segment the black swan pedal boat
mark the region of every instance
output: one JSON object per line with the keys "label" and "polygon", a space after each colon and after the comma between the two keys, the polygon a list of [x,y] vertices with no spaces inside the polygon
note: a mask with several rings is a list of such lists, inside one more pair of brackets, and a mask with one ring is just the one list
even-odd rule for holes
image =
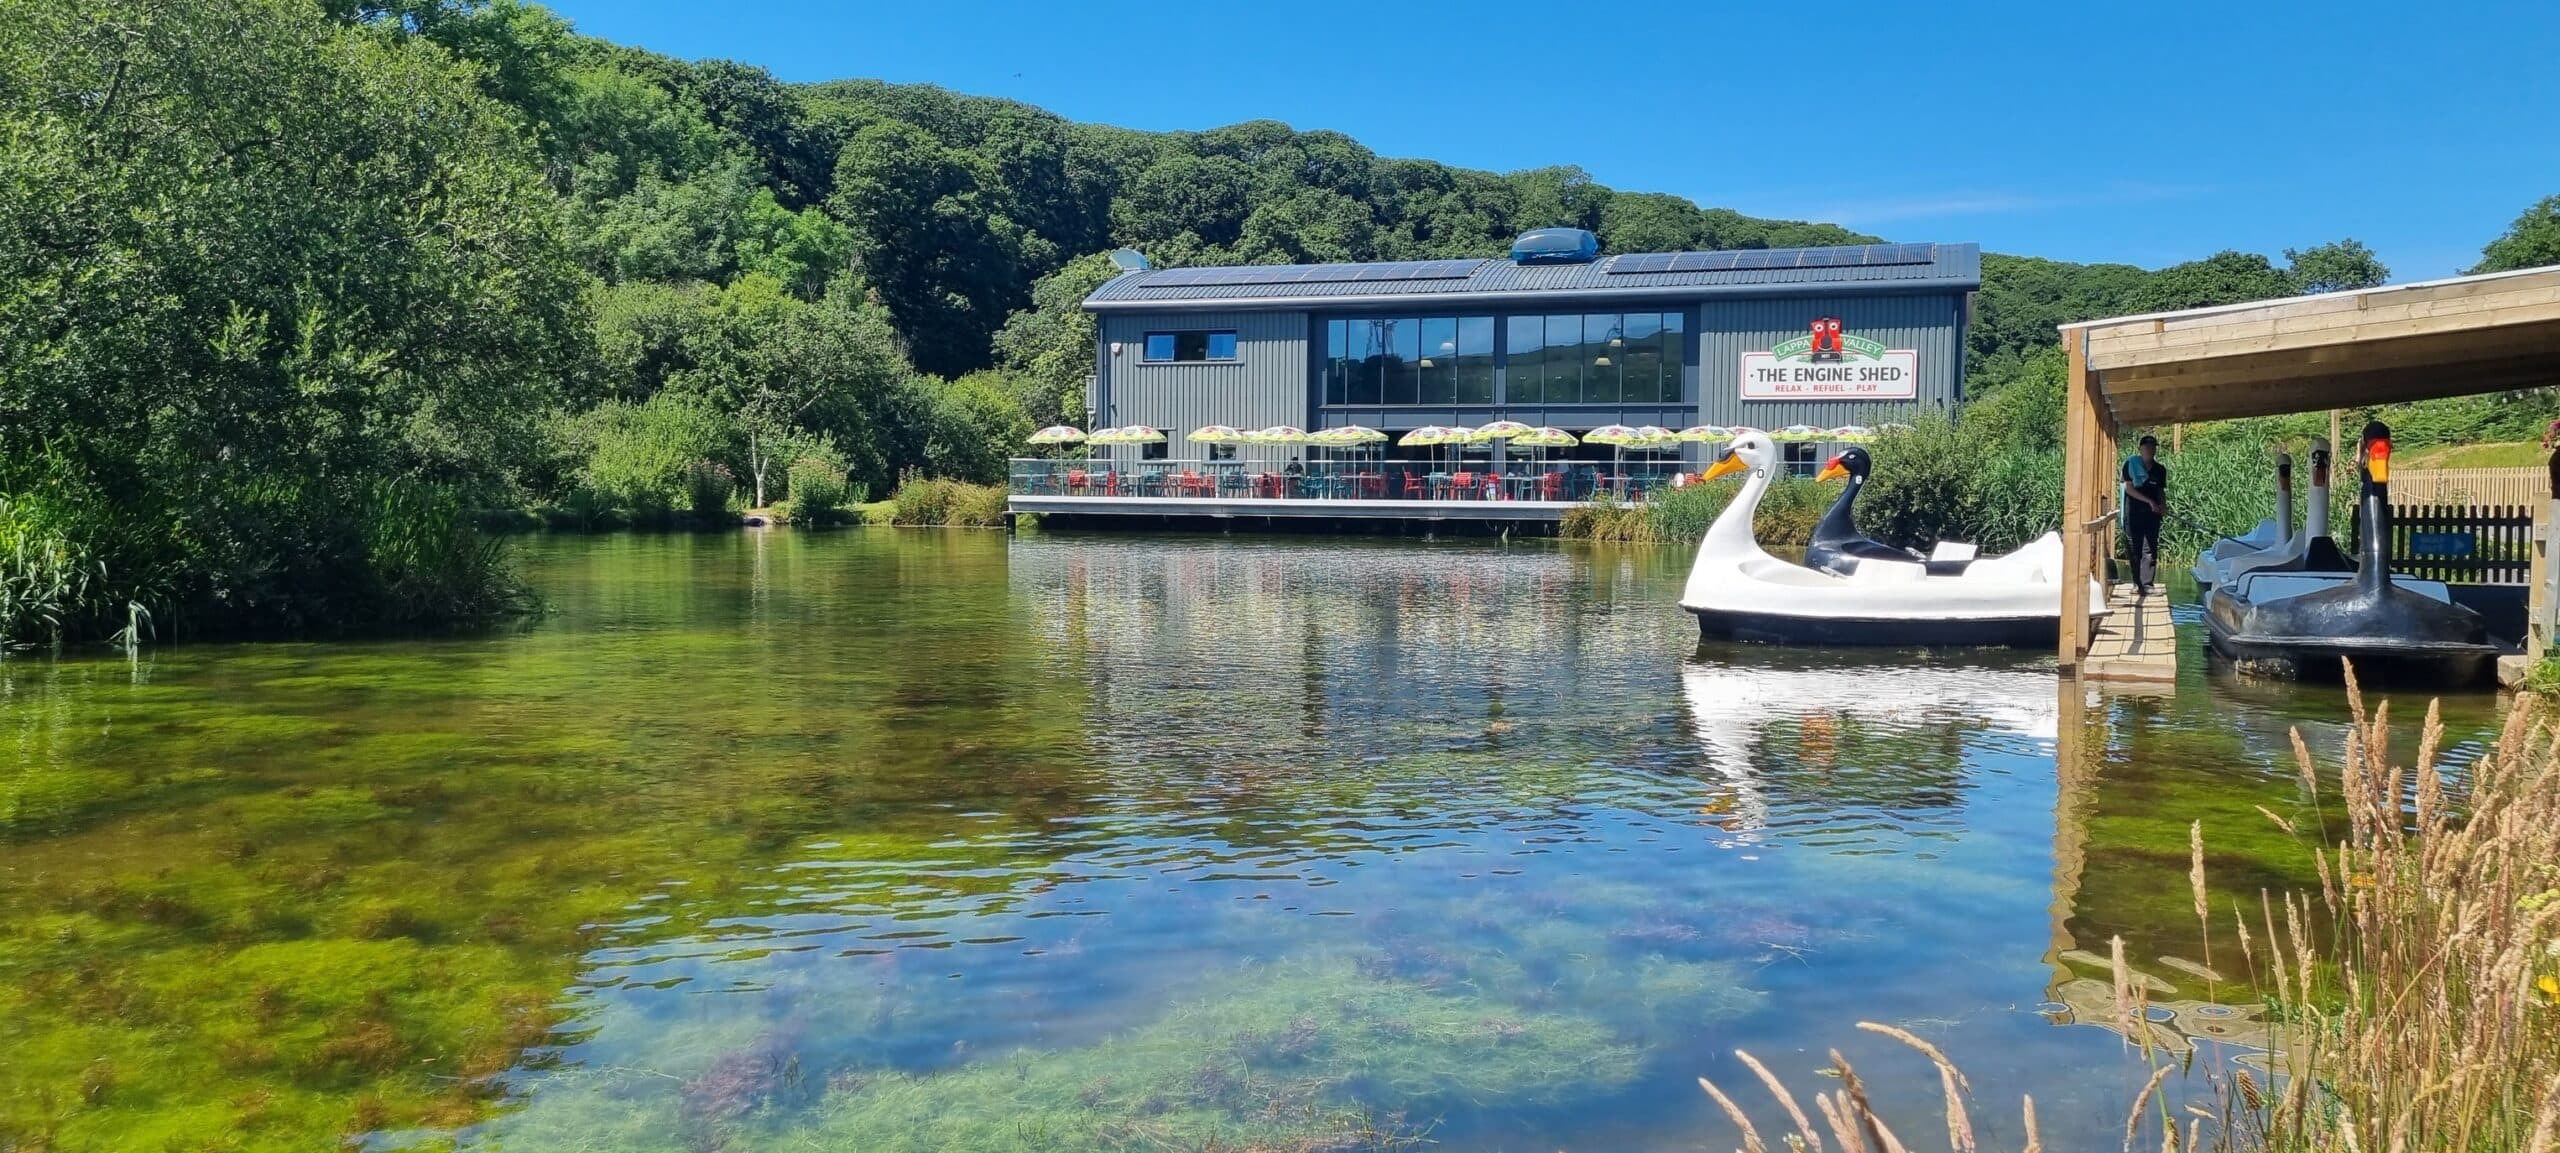
{"label": "black swan pedal boat", "polygon": [[2389,428],[2376,421],[2367,426],[2362,437],[2363,478],[2359,498],[2361,564],[2351,573],[2263,570],[2244,573],[2208,594],[2205,613],[2211,649],[2249,673],[2297,676],[2326,674],[2339,670],[2341,657],[2354,661],[2360,673],[2455,687],[2478,683],[2492,671],[2500,650],[2488,641],[2483,617],[2454,601],[2444,582],[2396,577],[2390,572]]}
{"label": "black swan pedal boat", "polygon": [[[1835,532],[1823,555],[1846,572],[1794,564],[1766,553],[1754,536],[1753,517],[1771,482],[1780,456],[1767,435],[1750,431],[1733,441],[1730,453],[1705,472],[1706,481],[1748,471],[1742,489],[1711,525],[1701,543],[1680,604],[1697,618],[1703,638],[1789,645],[1925,647],[2048,647],[2058,643],[2064,556],[2060,535],[2051,532],[2010,554],[1972,559],[1969,546],[1940,544],[1935,557],[1924,558],[1867,540],[1872,549],[1856,550]],[[1858,540],[1851,511],[1858,477],[1831,510],[1849,537]],[[2104,592],[2093,580],[2089,600],[2094,616],[2105,604]]]}
{"label": "black swan pedal boat", "polygon": [[[2195,569],[2200,594],[2208,595],[2214,586],[2228,584],[2252,572],[2281,572],[2346,573],[2357,567],[2336,544],[2330,533],[2331,476],[2329,449],[2316,446],[2311,453],[2312,479],[2308,511],[2303,525],[2273,547],[2252,550],[2243,548],[2221,549],[2248,538],[2224,538],[2198,559]],[[2288,460],[2279,460],[2280,490],[2290,490]]]}

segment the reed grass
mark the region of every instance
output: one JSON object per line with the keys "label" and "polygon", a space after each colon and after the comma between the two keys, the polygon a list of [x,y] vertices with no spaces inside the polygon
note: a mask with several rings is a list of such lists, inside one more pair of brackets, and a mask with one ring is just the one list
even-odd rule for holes
{"label": "reed grass", "polygon": [[[2227,922],[2250,983],[2277,1023],[2268,1084],[2234,1064],[2204,1069],[2211,1103],[2172,1109],[2163,1083],[2184,1065],[2150,1049],[2153,1070],[2123,1124],[2123,1147],[2192,1153],[2549,1153],[2560,1144],[2560,727],[2540,697],[2521,697],[2494,747],[2475,764],[2464,797],[2450,792],[2433,766],[2443,731],[2431,703],[2410,768],[2391,764],[2387,701],[2368,710],[2350,666],[2347,678],[2351,725],[2326,774],[2295,731],[2296,768],[2321,829],[2344,830],[2340,839],[2313,847],[2320,887],[2211,909],[2200,824],[2191,831],[2191,883],[2200,920]],[[1854,1070],[1834,1051],[1841,1088],[1813,1098],[1833,1146],[1854,1153],[1885,1153],[1906,1147],[1869,1104]],[[1864,1024],[1927,1055],[1942,1081],[1951,1149],[1974,1153],[1967,1085],[1951,1061],[1923,1040],[1887,1026]],[[2113,942],[2118,1025],[2132,1038],[2146,1038],[2144,984],[2126,968],[2121,938]],[[1759,1062],[1739,1053],[1796,1126],[1784,1143],[1799,1149],[1823,1150],[1824,1134]],[[1721,1088],[1700,1079],[1752,1153],[1768,1148],[1741,1108]],[[2024,1102],[2024,1149],[2041,1149],[2031,1097]]]}

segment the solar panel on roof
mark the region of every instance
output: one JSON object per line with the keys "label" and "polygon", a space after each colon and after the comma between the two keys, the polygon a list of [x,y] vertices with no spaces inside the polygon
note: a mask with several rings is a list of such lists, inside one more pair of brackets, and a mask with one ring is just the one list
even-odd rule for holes
{"label": "solar panel on roof", "polygon": [[1935,262],[1935,244],[1915,243],[1815,248],[1793,248],[1623,255],[1613,258],[1606,270],[1609,275],[1628,275],[1806,268],[1872,267],[1929,264]]}
{"label": "solar panel on roof", "polygon": [[1484,262],[1480,259],[1464,259],[1357,264],[1345,263],[1304,265],[1237,266],[1163,270],[1148,275],[1144,287],[1244,286],[1249,285],[1454,280],[1467,278]]}

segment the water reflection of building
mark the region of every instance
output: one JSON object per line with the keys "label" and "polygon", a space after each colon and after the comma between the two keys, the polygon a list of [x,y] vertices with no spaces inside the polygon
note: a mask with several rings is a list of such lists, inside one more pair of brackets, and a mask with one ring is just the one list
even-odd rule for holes
{"label": "water reflection of building", "polygon": [[1681,676],[1688,714],[1708,772],[1733,792],[1729,830],[1756,829],[1770,822],[1772,806],[1803,804],[1828,809],[1855,804],[1884,810],[1906,818],[1960,806],[1966,787],[1964,755],[1971,733],[2003,733],[2040,743],[2051,742],[2056,728],[2051,668],[1933,664],[1862,653],[1847,664],[1836,654],[1812,654],[1780,649],[1751,649],[1746,660],[1705,659],[1686,665]]}
{"label": "water reflection of building", "polygon": [[1061,658],[1076,662],[1091,688],[1097,746],[1111,756],[1185,758],[1220,752],[1265,759],[1395,753],[1499,733],[1528,716],[1557,725],[1622,709],[1661,710],[1662,691],[1649,684],[1686,623],[1653,611],[1620,611],[1617,567],[1636,561],[1551,549],[1450,545],[1446,564],[1376,563],[1382,546],[1360,542],[1271,544],[1252,540],[1025,538],[1014,543],[1009,577],[1016,602]]}

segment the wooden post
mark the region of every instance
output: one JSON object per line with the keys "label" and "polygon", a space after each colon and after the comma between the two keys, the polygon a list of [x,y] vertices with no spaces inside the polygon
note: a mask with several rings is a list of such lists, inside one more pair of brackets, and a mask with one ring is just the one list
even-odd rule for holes
{"label": "wooden post", "polygon": [[2088,587],[2093,559],[2089,522],[2096,514],[2094,475],[2101,465],[2094,461],[2096,416],[2093,410],[2085,346],[2086,329],[2069,329],[2062,333],[2067,354],[2063,520],[2064,565],[2062,575],[2060,637],[2057,656],[2062,672],[2073,676],[2092,643]]}
{"label": "wooden post", "polygon": [[2345,460],[2342,447],[2342,430],[2340,410],[2332,408],[2329,413],[2330,421],[2330,454],[2334,476],[2336,470],[2342,467]]}

